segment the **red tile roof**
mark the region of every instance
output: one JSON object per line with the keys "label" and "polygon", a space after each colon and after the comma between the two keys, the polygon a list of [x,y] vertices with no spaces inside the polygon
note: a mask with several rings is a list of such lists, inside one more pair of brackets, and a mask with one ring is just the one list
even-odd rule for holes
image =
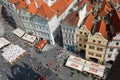
{"label": "red tile roof", "polygon": [[38,15],[44,19],[46,20],[50,20],[55,14],[55,12],[45,3],[43,3],[40,7],[40,8],[37,13],[37,15]]}
{"label": "red tile roof", "polygon": [[113,3],[117,3],[117,1],[120,5],[120,0],[112,0]]}
{"label": "red tile roof", "polygon": [[119,33],[120,33],[120,13],[115,9],[113,10],[109,13],[113,15],[111,16],[110,20],[110,24],[114,27],[114,32],[115,30],[114,34]]}
{"label": "red tile roof", "polygon": [[[53,17],[55,13],[54,10],[53,11],[51,7],[50,7],[45,3],[41,0],[37,1],[33,0],[30,1],[32,2],[28,5],[27,5],[25,0],[17,0],[17,4],[16,5],[17,9],[19,9],[23,8],[29,12],[27,13],[30,13],[34,15],[35,14],[36,14],[45,20],[49,20]],[[38,4],[39,8],[36,7],[35,2]],[[15,2],[15,0],[10,0],[11,2]]]}
{"label": "red tile roof", "polygon": [[58,18],[67,8],[72,2],[74,0],[57,0],[51,7],[52,9],[56,11],[57,15]]}
{"label": "red tile roof", "polygon": [[101,7],[99,10],[99,16],[105,16],[110,12],[111,8],[109,4],[106,0],[103,0]]}
{"label": "red tile roof", "polygon": [[38,10],[35,5],[35,2],[33,2],[26,7],[28,8],[24,8],[29,12],[27,13],[36,14]]}
{"label": "red tile roof", "polygon": [[66,24],[72,26],[77,27],[78,21],[79,21],[79,17],[78,13],[79,11],[78,10],[76,11],[71,13],[67,15],[67,17],[63,20],[63,24]]}
{"label": "red tile roof", "polygon": [[100,20],[96,26],[96,31],[94,32],[98,32],[101,33],[104,38],[106,37],[106,24],[103,18],[102,20]]}
{"label": "red tile roof", "polygon": [[90,1],[91,0],[84,0],[80,1],[74,6],[81,7],[86,3],[87,3],[87,9],[88,13],[92,8],[92,5]]}
{"label": "red tile roof", "polygon": [[84,23],[85,26],[86,24],[87,29],[90,31],[91,30],[93,25],[92,21],[96,20],[95,19],[93,15],[92,14],[91,12],[87,17]]}

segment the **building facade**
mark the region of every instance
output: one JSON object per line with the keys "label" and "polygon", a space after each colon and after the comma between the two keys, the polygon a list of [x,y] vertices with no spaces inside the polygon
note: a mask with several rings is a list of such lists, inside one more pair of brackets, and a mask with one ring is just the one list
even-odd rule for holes
{"label": "building facade", "polygon": [[[37,36],[38,41],[40,39],[46,39],[51,43],[49,44],[55,45],[55,39],[59,32],[59,28],[58,27],[60,23],[60,21],[66,17],[69,10],[70,9],[73,7],[75,1],[76,1],[78,0],[72,1],[74,0],[62,0],[64,1],[58,0],[53,1],[49,0],[46,1],[46,0],[41,1],[43,0],[38,1],[40,0],[20,0],[16,1],[8,0],[10,1],[5,1],[13,5],[15,9],[18,14],[19,15],[15,15],[20,18],[20,19],[23,24],[23,26],[21,25],[19,25],[23,27],[21,28],[26,31],[26,32],[31,34]],[[21,21],[17,21],[17,20],[15,21],[19,23]],[[64,6],[62,6],[58,3],[60,3]],[[63,3],[65,4],[62,4]]]}
{"label": "building facade", "polygon": [[86,18],[84,23],[77,31],[76,37],[77,49],[78,52],[84,50],[85,52],[86,48],[86,45],[88,40],[88,36],[91,34],[91,30],[93,26],[94,17],[93,16],[91,12]]}
{"label": "building facade", "polygon": [[105,59],[105,62],[110,62],[110,61],[114,62],[119,52],[120,48],[120,34],[116,34],[115,38],[114,36],[112,40],[112,41],[109,42],[107,47]]}
{"label": "building facade", "polygon": [[2,4],[5,8],[7,12],[6,15],[7,13],[7,15],[12,17],[16,23],[18,27],[22,28],[23,24],[19,16],[19,11],[16,7],[14,3],[13,5],[14,1],[10,0],[2,0],[1,2]]}
{"label": "building facade", "polygon": [[98,23],[95,30],[94,29],[94,34],[89,35],[88,37],[88,41],[86,47],[86,59],[94,61],[100,63],[102,63],[104,60],[105,55],[106,51],[107,44],[108,40],[104,37],[106,37],[106,25],[103,19],[99,22]]}
{"label": "building facade", "polygon": [[62,34],[64,48],[65,48],[71,51],[76,51],[76,31],[82,23],[82,22],[86,16],[86,5],[84,5],[82,9],[75,10],[74,12],[74,9],[72,13],[71,11],[66,18],[65,18],[61,24]]}

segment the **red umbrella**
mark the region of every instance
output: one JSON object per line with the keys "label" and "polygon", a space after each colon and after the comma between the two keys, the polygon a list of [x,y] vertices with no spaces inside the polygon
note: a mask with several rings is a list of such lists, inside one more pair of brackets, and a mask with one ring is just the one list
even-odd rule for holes
{"label": "red umbrella", "polygon": [[41,75],[40,80],[44,80],[46,79],[42,76]]}

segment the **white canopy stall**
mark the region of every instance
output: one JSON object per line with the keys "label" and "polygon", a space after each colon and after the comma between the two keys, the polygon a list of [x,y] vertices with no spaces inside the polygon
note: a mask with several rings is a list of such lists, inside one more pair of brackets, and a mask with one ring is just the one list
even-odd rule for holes
{"label": "white canopy stall", "polygon": [[0,39],[0,48],[1,48],[9,44],[11,44],[9,43],[11,42],[6,39],[2,37]]}
{"label": "white canopy stall", "polygon": [[28,35],[30,34],[25,34],[22,38],[22,39],[32,43],[36,40],[36,36]]}
{"label": "white canopy stall", "polygon": [[88,61],[86,61],[86,63],[84,67],[84,71],[91,73],[98,76],[103,77],[105,66],[95,63]]}
{"label": "white canopy stall", "polygon": [[11,63],[11,64],[15,62],[19,59],[25,54],[25,50],[24,50],[20,47],[18,45],[14,45],[12,44],[8,46],[3,49],[3,53],[1,54],[4,58],[6,60]]}
{"label": "white canopy stall", "polygon": [[18,28],[13,31],[13,32],[16,36],[21,37],[25,34],[25,32]]}
{"label": "white canopy stall", "polygon": [[74,55],[70,55],[70,56],[67,61],[65,65],[68,67],[70,67],[80,71],[83,71],[84,63],[85,65],[85,60],[81,58],[73,56]]}

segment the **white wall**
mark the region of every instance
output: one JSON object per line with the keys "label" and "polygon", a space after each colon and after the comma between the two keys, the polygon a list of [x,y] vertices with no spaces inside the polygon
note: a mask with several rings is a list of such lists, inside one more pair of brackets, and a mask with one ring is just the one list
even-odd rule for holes
{"label": "white wall", "polygon": [[51,17],[51,19],[48,23],[50,31],[50,35],[51,35],[50,39],[52,40],[52,43],[50,44],[55,45],[54,37],[53,33],[57,28],[59,25],[59,23],[56,15],[54,15],[52,19]]}
{"label": "white wall", "polygon": [[79,17],[78,28],[80,26],[86,16],[87,13],[86,8],[87,5],[85,4],[81,10],[79,12]]}

